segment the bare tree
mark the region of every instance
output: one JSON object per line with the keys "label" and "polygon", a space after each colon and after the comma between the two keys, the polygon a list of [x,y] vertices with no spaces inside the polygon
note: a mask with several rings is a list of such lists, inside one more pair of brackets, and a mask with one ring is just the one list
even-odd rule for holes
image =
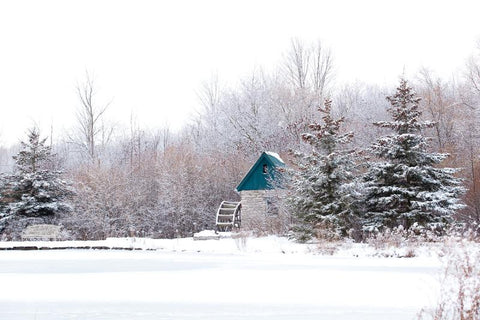
{"label": "bare tree", "polygon": [[469,121],[466,125],[466,129],[463,137],[464,142],[462,143],[464,151],[463,154],[465,166],[464,174],[466,177],[466,182],[468,187],[468,191],[465,196],[464,200],[467,207],[459,213],[459,216],[463,221],[476,226],[480,226],[480,162],[478,158],[479,136],[478,129],[473,121]]}
{"label": "bare tree", "polygon": [[310,66],[311,50],[307,49],[304,45],[298,38],[291,39],[291,48],[287,53],[285,59],[285,64],[286,76],[292,85],[297,88],[304,89],[307,87],[307,82]]}
{"label": "bare tree", "polygon": [[467,62],[467,70],[466,77],[472,88],[476,93],[476,94],[480,95],[480,39],[478,42],[477,53],[477,55],[473,55]]}
{"label": "bare tree", "polygon": [[324,47],[319,40],[312,48],[312,55],[311,53],[312,61],[312,84],[314,92],[323,100],[326,88],[331,80],[333,71],[333,61],[330,49]]}
{"label": "bare tree", "polygon": [[106,104],[102,105],[97,102],[94,81],[87,71],[85,82],[77,85],[77,94],[80,104],[76,114],[79,131],[79,137],[76,139],[71,139],[85,149],[92,162],[98,160],[98,154],[97,145],[100,144],[103,146],[110,140],[113,132],[113,127],[107,126],[103,118],[105,113],[110,105],[110,102]]}
{"label": "bare tree", "polygon": [[208,125],[212,127],[213,130],[217,130],[218,123],[219,103],[220,103],[221,91],[218,76],[217,74],[214,74],[209,81],[204,81],[198,93],[197,91],[197,96],[203,108],[203,114],[209,116],[203,120],[208,121]]}
{"label": "bare tree", "polygon": [[294,88],[305,89],[309,89],[316,94],[322,102],[325,90],[333,75],[333,59],[330,49],[326,48],[319,40],[314,45],[308,46],[304,45],[303,42],[296,38],[291,40],[291,47],[285,56],[284,67],[284,73],[287,80]]}
{"label": "bare tree", "polygon": [[452,151],[451,149],[455,144],[455,135],[458,131],[459,122],[463,122],[462,116],[465,111],[465,105],[456,93],[456,83],[443,81],[439,78],[435,78],[430,71],[424,68],[420,72],[420,78],[419,93],[422,98],[422,106],[426,112],[425,115],[435,122],[435,138],[438,150],[440,152]]}
{"label": "bare tree", "polygon": [[455,142],[457,147],[460,151],[458,153],[458,161],[461,161],[465,169],[463,173],[466,184],[469,190],[465,196],[465,203],[467,207],[461,211],[458,217],[471,226],[479,227],[480,223],[480,159],[478,151],[480,146],[480,131],[478,124],[480,117],[480,55],[476,57],[474,56],[467,61],[466,68],[466,72],[464,75],[464,83],[458,88],[460,97],[465,107],[464,115],[462,119],[458,137]]}
{"label": "bare tree", "polygon": [[370,124],[379,121],[388,117],[387,110],[389,106],[385,97],[387,89],[380,87],[359,82],[355,82],[337,88],[333,98],[336,101],[335,108],[332,112],[336,117],[345,117],[345,127],[356,133],[352,142],[359,148],[367,148],[381,133],[382,130]]}
{"label": "bare tree", "polygon": [[[159,138],[158,142],[161,142],[161,149],[163,153],[165,153],[172,140],[172,135],[169,124],[165,123],[163,127],[159,130],[155,136],[155,138]],[[157,140],[155,139],[156,144],[154,145],[158,146]]]}

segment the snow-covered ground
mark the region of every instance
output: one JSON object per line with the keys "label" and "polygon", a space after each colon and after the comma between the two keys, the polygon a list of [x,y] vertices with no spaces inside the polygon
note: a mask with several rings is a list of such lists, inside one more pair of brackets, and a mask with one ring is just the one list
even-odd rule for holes
{"label": "snow-covered ground", "polygon": [[293,243],[281,238],[270,237],[257,239],[251,238],[196,241],[192,239],[160,240],[128,239],[108,239],[114,248],[123,243],[144,243],[140,247],[157,247],[155,251],[90,250],[0,251],[0,319],[143,319],[379,319],[413,319],[421,308],[434,305],[437,298],[440,264],[437,258],[427,255],[411,258],[390,258],[370,257],[362,247],[342,249],[332,256],[316,254],[315,247]]}

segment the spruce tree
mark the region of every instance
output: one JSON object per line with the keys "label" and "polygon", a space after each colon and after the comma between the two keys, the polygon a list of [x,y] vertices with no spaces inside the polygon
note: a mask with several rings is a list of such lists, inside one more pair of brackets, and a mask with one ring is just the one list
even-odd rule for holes
{"label": "spruce tree", "polygon": [[31,129],[28,133],[28,142],[21,142],[22,149],[14,158],[16,163],[14,174],[5,174],[0,177],[0,229],[4,228],[11,220],[36,217],[44,218],[44,222],[51,222],[55,215],[61,213],[72,211],[72,207],[68,204],[68,200],[73,193],[69,183],[61,178],[61,172],[52,170],[52,163],[54,155],[51,152],[51,148],[45,144],[46,139],[40,139],[40,135],[37,129]]}
{"label": "spruce tree", "polygon": [[17,155],[12,158],[15,160],[15,168],[17,172],[21,174],[36,173],[51,167],[53,156],[51,152],[51,147],[46,145],[47,138],[41,139],[40,134],[37,128],[31,128],[28,133],[28,142],[21,141],[21,151]]}
{"label": "spruce tree", "polygon": [[294,167],[289,170],[290,176],[290,194],[287,201],[290,211],[297,221],[293,229],[296,238],[305,241],[316,235],[319,230],[327,228],[331,232],[331,236],[345,235],[353,225],[355,216],[353,208],[354,192],[352,186],[354,177],[353,172],[354,168],[353,151],[346,148],[347,144],[351,142],[353,136],[352,132],[343,133],[339,132],[344,118],[334,120],[331,114],[331,100],[326,100],[323,108],[319,108],[319,112],[323,114],[323,124],[315,123],[309,125],[310,132],[302,134],[303,142],[309,144],[309,153],[295,152],[295,160]]}
{"label": "spruce tree", "polygon": [[372,162],[364,178],[366,195],[366,219],[364,229],[372,231],[386,227],[391,228],[402,226],[407,229],[416,224],[433,228],[443,228],[451,219],[452,214],[463,205],[457,199],[464,190],[459,179],[454,176],[457,170],[450,168],[442,168],[438,166],[448,155],[428,151],[428,139],[422,135],[423,131],[433,127],[434,122],[420,120],[421,112],[419,108],[420,99],[408,85],[406,80],[402,79],[394,95],[386,98],[392,106],[388,110],[392,117],[392,121],[382,121],[373,124],[379,127],[392,130],[392,134],[380,138],[371,146],[371,150],[377,161]]}

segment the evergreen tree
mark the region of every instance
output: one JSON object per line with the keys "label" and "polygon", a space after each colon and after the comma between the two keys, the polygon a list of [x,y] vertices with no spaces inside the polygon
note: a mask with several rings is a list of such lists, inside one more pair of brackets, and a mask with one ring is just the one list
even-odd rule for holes
{"label": "evergreen tree", "polygon": [[12,158],[15,160],[16,170],[21,174],[36,173],[42,170],[45,170],[51,166],[53,156],[51,152],[51,147],[45,145],[46,141],[46,138],[40,140],[40,134],[37,128],[31,128],[28,133],[28,143],[22,141],[21,144],[22,150],[15,156]]}
{"label": "evergreen tree", "polygon": [[391,129],[393,133],[378,139],[371,147],[371,151],[378,161],[371,163],[369,169],[364,178],[366,194],[366,216],[365,229],[370,230],[380,229],[384,227],[392,228],[400,225],[407,229],[416,223],[422,226],[443,227],[449,222],[452,214],[461,207],[458,197],[464,190],[459,179],[454,176],[457,170],[450,168],[441,168],[437,166],[449,155],[428,152],[428,139],[421,134],[424,129],[432,128],[436,123],[420,120],[421,113],[418,108],[420,99],[408,85],[406,80],[402,79],[394,95],[386,98],[392,106],[388,110],[392,117],[392,121],[382,121],[373,124],[379,127]]}
{"label": "evergreen tree", "polygon": [[302,134],[303,141],[310,146],[311,150],[308,154],[300,152],[295,153],[295,168],[289,170],[290,176],[290,195],[286,201],[297,223],[294,227],[295,237],[300,240],[307,240],[312,237],[321,229],[327,229],[335,235],[344,235],[353,226],[355,218],[353,207],[355,191],[353,187],[354,171],[353,151],[346,149],[346,145],[352,141],[353,132],[340,133],[340,127],[344,119],[333,119],[331,113],[331,101],[326,99],[324,107],[318,109],[323,115],[323,124],[315,123],[308,125],[311,132]]}
{"label": "evergreen tree", "polygon": [[22,150],[14,157],[16,164],[14,174],[5,174],[0,177],[0,229],[5,228],[8,222],[14,219],[20,219],[28,217],[42,217],[49,221],[57,214],[72,211],[71,207],[67,202],[68,198],[73,194],[70,184],[61,178],[61,172],[50,169],[54,155],[52,155],[50,146],[45,145],[46,139],[40,139],[40,135],[37,129],[31,129],[28,133],[28,142],[22,142]]}

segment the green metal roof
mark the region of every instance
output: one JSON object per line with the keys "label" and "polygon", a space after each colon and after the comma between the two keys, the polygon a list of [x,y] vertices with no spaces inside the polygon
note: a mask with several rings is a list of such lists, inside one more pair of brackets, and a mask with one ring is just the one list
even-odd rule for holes
{"label": "green metal roof", "polygon": [[[275,187],[271,185],[271,181],[274,181],[278,179],[278,173],[276,169],[278,167],[283,167],[286,165],[283,161],[276,153],[270,152],[263,152],[259,158],[236,188],[236,191],[249,190],[259,190],[272,189]],[[264,173],[264,165],[267,171],[268,172]]]}

